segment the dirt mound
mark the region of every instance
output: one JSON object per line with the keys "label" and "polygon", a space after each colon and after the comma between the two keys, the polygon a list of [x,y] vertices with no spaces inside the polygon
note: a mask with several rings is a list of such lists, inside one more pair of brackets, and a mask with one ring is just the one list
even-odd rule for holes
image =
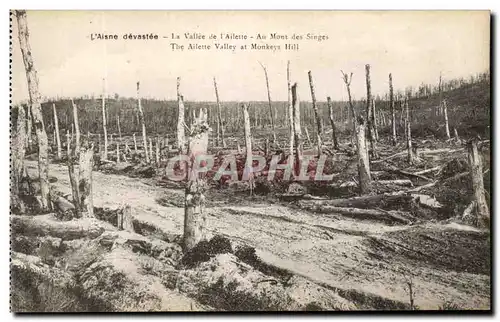
{"label": "dirt mound", "polygon": [[181,261],[182,264],[189,268],[193,267],[199,264],[199,263],[208,261],[211,258],[218,254],[231,253],[233,252],[231,244],[229,240],[225,237],[217,235],[208,241],[202,241],[197,244],[194,248],[184,255]]}

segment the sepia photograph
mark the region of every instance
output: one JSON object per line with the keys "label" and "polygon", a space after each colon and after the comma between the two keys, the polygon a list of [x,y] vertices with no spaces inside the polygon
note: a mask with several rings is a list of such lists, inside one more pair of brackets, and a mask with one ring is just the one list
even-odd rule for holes
{"label": "sepia photograph", "polygon": [[407,312],[430,311],[492,312],[492,246],[491,242],[492,186],[491,12],[486,10],[429,11],[271,11],[168,11],[10,10],[10,311],[15,313],[112,312],[237,312],[282,311]]}

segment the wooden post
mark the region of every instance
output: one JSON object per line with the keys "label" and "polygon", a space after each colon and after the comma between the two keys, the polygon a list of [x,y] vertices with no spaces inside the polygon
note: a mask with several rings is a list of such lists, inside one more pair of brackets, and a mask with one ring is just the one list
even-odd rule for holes
{"label": "wooden post", "polygon": [[392,144],[396,146],[397,141],[395,112],[394,99],[393,83],[392,78],[392,73],[390,73],[389,76],[389,94],[391,119],[392,137]]}
{"label": "wooden post", "polygon": [[79,162],[79,181],[78,185],[80,202],[79,203],[83,216],[89,218],[93,218],[94,216],[93,206],[92,183],[93,155],[93,144],[89,142],[85,142],[82,146],[80,151]]}
{"label": "wooden post", "polygon": [[53,110],[54,121],[55,133],[55,138],[57,146],[57,159],[61,159],[62,153],[61,143],[59,129],[59,125],[57,113],[55,105],[55,103],[52,104]]}
{"label": "wooden post", "polygon": [[289,154],[293,156],[294,146],[294,121],[291,91],[290,67],[290,61],[287,61],[287,80],[288,90],[287,88],[288,94],[288,106],[289,128],[289,133],[290,137],[289,142]]}
{"label": "wooden post", "polygon": [[[185,252],[189,251],[198,244],[201,240],[205,239],[206,220],[205,205],[205,198],[204,194],[207,186],[205,180],[198,175],[194,176],[190,176],[191,171],[188,171],[188,181],[185,192],[185,207],[184,228],[183,243]],[[191,170],[197,155],[202,155],[207,153],[210,128],[207,121],[207,115],[205,108],[201,108],[198,116],[194,121],[190,132],[188,149],[188,153],[191,159],[189,170]]]}
{"label": "wooden post", "polygon": [[374,117],[374,110],[372,105],[373,101],[371,91],[370,67],[370,65],[366,63],[365,68],[367,93],[366,106],[367,123],[368,133],[368,140],[369,140],[373,158],[377,158],[377,151],[375,134],[374,123],[375,118]]}
{"label": "wooden post", "polygon": [[260,62],[259,63],[262,67],[264,71],[266,83],[267,92],[268,96],[268,102],[270,117],[271,124],[273,136],[273,141],[271,142],[275,143],[276,141],[275,123],[273,107],[272,106],[271,95],[270,91],[268,75],[266,67]]}
{"label": "wooden post", "polygon": [[79,152],[80,148],[80,131],[78,118],[78,114],[77,107],[72,98],[71,101],[71,102],[73,110],[73,121],[75,132],[75,155],[77,156]]}
{"label": "wooden post", "polygon": [[300,120],[300,102],[297,91],[298,83],[293,83],[295,84],[291,87],[292,103],[293,111],[292,109],[293,121],[294,136],[295,154],[295,175],[299,177],[301,164],[302,156],[302,152],[303,147],[302,144],[302,134]]}
{"label": "wooden post", "polygon": [[106,160],[108,159],[108,141],[106,121],[106,80],[107,79],[103,78],[103,83],[102,104],[102,114],[103,126],[104,146],[103,159]]}
{"label": "wooden post", "polygon": [[221,106],[219,96],[216,80],[215,76],[213,79],[216,98],[217,104],[217,137],[216,143],[218,147],[221,141],[222,143],[223,148],[226,148],[226,144],[224,136],[224,126],[222,118]]}
{"label": "wooden post", "polygon": [[483,228],[489,228],[490,224],[490,217],[489,208],[486,200],[484,188],[482,162],[480,154],[479,154],[476,140],[471,140],[468,144],[468,159],[469,163],[472,186],[474,196],[476,219],[476,226]]}
{"label": "wooden post", "polygon": [[447,104],[446,100],[443,100],[442,102],[444,111],[444,115],[445,127],[447,139],[449,139],[451,138],[450,134],[448,118]]}
{"label": "wooden post", "polygon": [[185,130],[184,107],[183,96],[181,95],[180,88],[180,81],[181,81],[180,77],[177,77],[177,89],[178,111],[177,134],[177,144],[179,151],[180,154],[183,154],[185,150]]}
{"label": "wooden post", "polygon": [[253,195],[254,182],[253,179],[253,172],[250,171],[253,167],[253,159],[252,150],[251,133],[250,120],[248,112],[248,107],[245,103],[242,106],[243,111],[244,123],[245,143],[246,149],[246,153],[245,170],[249,172],[249,177],[250,195]]}
{"label": "wooden post", "polygon": [[406,136],[407,142],[408,158],[408,162],[413,165],[414,159],[414,158],[412,146],[411,127],[411,123],[409,107],[408,98],[405,99],[406,119],[406,123],[405,121],[406,127]]}
{"label": "wooden post", "polygon": [[23,57],[27,80],[30,100],[32,110],[33,122],[37,139],[38,149],[38,165],[41,194],[42,211],[50,210],[51,206],[50,201],[50,187],[48,177],[48,140],[43,120],[41,105],[41,96],[39,90],[39,79],[33,61],[31,54],[32,52],[29,41],[29,35],[25,10],[17,10],[16,14],[18,25],[18,32],[21,52]]}
{"label": "wooden post", "polygon": [[147,144],[147,138],[145,122],[144,115],[141,102],[140,93],[140,83],[139,80],[136,84],[137,92],[137,107],[139,116],[139,120],[141,124],[142,132],[143,144],[146,163],[150,162],[148,153]]}
{"label": "wooden post", "polygon": [[312,105],[314,112],[317,128],[317,139],[318,157],[321,156],[322,152],[322,137],[321,139],[322,131],[322,125],[321,120],[316,102],[316,99],[314,85],[311,71],[309,71],[308,74],[309,82],[311,93],[312,101]]}
{"label": "wooden post", "polygon": [[358,125],[356,130],[358,165],[359,182],[360,190],[360,194],[366,194],[370,192],[371,180],[370,166],[369,161],[368,150],[366,145],[365,130],[366,126],[362,117],[358,117]]}
{"label": "wooden post", "polygon": [[331,97],[327,97],[327,103],[329,111],[329,116],[332,129],[332,133],[333,147],[336,151],[337,150],[339,149],[339,145],[336,132],[337,132],[335,124],[334,117],[333,105],[331,101]]}

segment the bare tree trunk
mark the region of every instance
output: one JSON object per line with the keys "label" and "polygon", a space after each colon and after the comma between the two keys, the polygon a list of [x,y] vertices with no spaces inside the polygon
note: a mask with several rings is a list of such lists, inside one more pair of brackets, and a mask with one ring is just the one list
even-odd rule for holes
{"label": "bare tree trunk", "polygon": [[297,89],[298,86],[296,82],[291,88],[292,101],[292,105],[293,111],[292,109],[293,121],[294,136],[295,154],[295,175],[299,177],[301,164],[302,156],[302,148],[303,150],[302,141],[302,134],[300,122],[300,101],[298,96]]}
{"label": "bare tree trunk", "polygon": [[459,143],[461,142],[460,138],[458,134],[458,132],[456,128],[454,128],[454,135],[457,142]]}
{"label": "bare tree trunk", "polygon": [[152,139],[150,136],[149,141],[149,159],[152,163],[153,157],[153,148]]}
{"label": "bare tree trunk", "polygon": [[277,142],[276,141],[276,137],[275,124],[274,116],[271,98],[268,75],[266,67],[261,63],[259,62],[262,67],[264,71],[266,83],[267,92],[268,96],[268,101],[270,117],[271,124],[273,136],[273,143]]}
{"label": "bare tree trunk", "polygon": [[93,205],[92,173],[93,167],[93,154],[94,148],[92,143],[85,142],[80,151],[79,164],[79,196],[80,200],[79,204],[84,217],[90,218],[94,218]]}
{"label": "bare tree trunk", "polygon": [[29,104],[27,104],[26,119],[26,143],[25,148],[26,146],[30,152],[32,148],[32,120],[31,105]]}
{"label": "bare tree trunk", "polygon": [[120,163],[120,149],[119,151],[120,145],[120,143],[117,139],[116,148],[116,159],[117,161],[115,162]]}
{"label": "bare tree trunk", "polygon": [[478,151],[477,143],[474,139],[468,143],[468,158],[470,169],[470,173],[472,182],[472,186],[474,194],[474,198],[476,210],[476,223],[478,227],[489,228],[490,224],[490,217],[489,208],[486,200],[484,188],[483,177],[482,162],[481,157]]}
{"label": "bare tree trunk", "polygon": [[366,126],[363,119],[360,117],[358,120],[358,125],[356,131],[357,146],[358,166],[360,192],[360,194],[366,194],[370,192],[371,181],[371,177],[369,159],[367,145],[366,147],[365,128]]}
{"label": "bare tree trunk", "polygon": [[108,139],[107,132],[106,111],[106,80],[107,79],[103,78],[103,83],[102,104],[102,113],[103,127],[104,145],[103,160],[107,160],[108,158]]}
{"label": "bare tree trunk", "polygon": [[334,119],[334,114],[332,102],[330,97],[327,97],[327,102],[329,110],[329,116],[332,129],[332,132],[333,148],[338,151],[339,147],[336,131],[337,132]]}
{"label": "bare tree trunk", "polygon": [[178,111],[177,134],[177,143],[180,155],[181,154],[183,154],[185,150],[185,130],[184,107],[183,96],[181,95],[180,88],[180,77],[177,77],[177,89]]}
{"label": "bare tree trunk", "polygon": [[[205,198],[204,194],[206,190],[207,185],[204,179],[199,177],[197,173],[195,178],[190,176],[191,171],[188,171],[188,183],[185,192],[185,207],[184,230],[184,238],[183,242],[185,252],[189,251],[198,244],[201,240],[205,239],[206,220],[205,205]],[[197,155],[203,155],[207,153],[209,136],[209,127],[207,121],[207,116],[205,108],[201,108],[198,116],[195,120],[190,131],[188,152],[191,159],[191,164],[189,168],[192,169]]]}
{"label": "bare tree trunk", "polygon": [[41,107],[41,96],[39,92],[39,82],[37,74],[31,54],[32,53],[29,41],[29,35],[26,16],[26,11],[19,9],[16,13],[18,25],[18,31],[20,46],[25,67],[33,119],[38,147],[38,164],[41,194],[42,209],[45,211],[50,210],[50,187],[48,179],[48,140],[44,125]]}
{"label": "bare tree trunk", "polygon": [[72,98],[71,101],[71,102],[73,110],[73,122],[75,130],[75,155],[79,155],[78,154],[80,150],[80,131],[78,118],[78,114],[77,107]]}
{"label": "bare tree trunk", "polygon": [[449,139],[451,138],[450,134],[448,118],[447,104],[446,100],[443,100],[442,102],[444,111],[444,115],[445,127],[447,139]]}
{"label": "bare tree trunk", "polygon": [[442,98],[442,72],[440,72],[439,79],[439,83],[438,87],[439,93],[439,105],[437,109],[434,105],[433,108],[434,116],[438,116],[441,111],[443,101]]}
{"label": "bare tree trunk", "polygon": [[118,213],[118,217],[117,226],[119,230],[122,230],[134,233],[135,232],[133,224],[132,212],[131,207],[129,204],[125,205],[120,213]]}
{"label": "bare tree trunk", "polygon": [[322,125],[321,120],[316,102],[316,99],[314,85],[312,77],[312,73],[313,72],[309,71],[308,74],[312,100],[312,105],[314,112],[317,128],[317,139],[318,153],[318,157],[321,156],[322,152],[322,137],[321,139],[322,131]]}
{"label": "bare tree trunk", "polygon": [[144,151],[146,162],[146,164],[150,162],[148,153],[147,144],[147,138],[145,122],[144,115],[141,102],[140,93],[140,83],[139,81],[135,84],[137,84],[137,107],[139,116],[139,120],[141,124],[143,141]]}
{"label": "bare tree trunk", "polygon": [[223,148],[226,148],[226,144],[224,136],[225,136],[224,131],[224,126],[222,118],[221,106],[219,96],[218,89],[215,77],[213,79],[216,98],[217,104],[217,138],[216,143],[219,147],[220,141],[221,139]]}
{"label": "bare tree trunk", "polygon": [[116,117],[116,119],[118,132],[120,141],[122,140],[122,136],[120,124],[120,118],[118,114]]}
{"label": "bare tree trunk", "polygon": [[245,143],[246,149],[246,154],[245,169],[249,174],[249,178],[250,194],[253,195],[254,182],[253,177],[253,172],[251,171],[253,167],[252,143],[251,138],[251,131],[250,120],[248,111],[248,107],[245,103],[242,106],[244,122]]}
{"label": "bare tree trunk", "polygon": [[353,101],[352,103],[352,98],[350,89],[350,85],[352,81],[352,78],[353,74],[351,71],[350,76],[341,71],[341,72],[343,76],[343,80],[346,86],[347,92],[348,94],[349,110],[351,114],[351,119],[353,126],[353,135],[350,137],[352,138],[356,135],[357,131],[357,114],[354,108]]}
{"label": "bare tree trunk", "polygon": [[[74,168],[76,151],[75,153],[71,153],[71,148],[68,149],[69,152],[67,161],[68,171],[70,182],[74,207],[75,207],[76,217],[79,218],[81,217],[81,212],[79,192],[78,183],[78,178]],[[68,146],[71,146],[71,142],[69,138],[69,132],[68,134]]]}
{"label": "bare tree trunk", "polygon": [[294,147],[294,121],[293,110],[291,93],[291,89],[290,68],[290,61],[288,61],[287,64],[287,70],[288,100],[288,108],[289,126],[290,138],[289,151],[290,155],[293,155]]}
{"label": "bare tree trunk", "polygon": [[59,129],[59,125],[57,113],[56,108],[54,103],[52,104],[53,110],[54,120],[55,134],[55,138],[57,146],[57,159],[61,159],[62,155],[61,143]]}
{"label": "bare tree trunk", "polygon": [[67,130],[66,135],[66,139],[67,145],[66,143],[67,157],[68,159],[71,158],[71,139],[72,141],[69,130]]}
{"label": "bare tree trunk", "polygon": [[379,118],[377,116],[377,112],[376,108],[375,101],[376,100],[372,99],[372,112],[373,117],[372,121],[374,130],[375,138],[376,142],[377,141],[379,140],[378,127]]}
{"label": "bare tree trunk", "polygon": [[377,151],[375,135],[374,122],[375,118],[374,117],[374,109],[372,105],[373,101],[371,91],[370,67],[370,65],[366,63],[365,68],[366,76],[367,98],[366,103],[367,101],[366,110],[367,119],[368,137],[369,140],[373,158],[377,158]]}
{"label": "bare tree trunk", "polygon": [[311,141],[309,133],[307,127],[304,127],[305,132],[307,141],[310,148],[313,146],[312,141]]}
{"label": "bare tree trunk", "polygon": [[155,147],[155,157],[156,165],[159,166],[160,164],[160,141],[158,137],[156,138]]}
{"label": "bare tree trunk", "polygon": [[392,144],[396,146],[397,141],[396,126],[395,112],[394,99],[394,95],[392,78],[392,74],[390,72],[389,76],[389,80],[390,102],[391,121],[392,133]]}
{"label": "bare tree trunk", "polygon": [[269,139],[267,138],[265,139],[264,150],[264,154],[266,157],[270,154]]}
{"label": "bare tree trunk", "polygon": [[25,151],[27,142],[26,137],[26,119],[24,107],[20,104],[18,107],[16,130],[12,140],[11,170],[10,172],[11,176],[10,182],[11,186],[11,210],[16,208],[23,212],[24,208],[20,199],[19,198],[19,189],[24,167],[24,163]]}
{"label": "bare tree trunk", "polygon": [[408,162],[413,165],[414,159],[414,158],[412,146],[411,127],[411,123],[409,107],[408,98],[405,100],[406,118],[406,133],[408,156]]}

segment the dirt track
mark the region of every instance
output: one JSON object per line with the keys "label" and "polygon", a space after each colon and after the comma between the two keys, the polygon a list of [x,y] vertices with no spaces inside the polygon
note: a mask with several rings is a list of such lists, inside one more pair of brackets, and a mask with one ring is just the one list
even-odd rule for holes
{"label": "dirt track", "polygon": [[[429,223],[416,226],[388,226],[380,222],[356,220],[336,215],[320,215],[273,203],[262,199],[249,202],[244,199],[228,195],[225,199],[212,200],[208,212],[208,230],[213,234],[223,234],[235,242],[241,242],[255,247],[259,256],[267,262],[286,269],[320,283],[345,290],[354,290],[358,293],[369,293],[393,300],[409,303],[407,282],[412,281],[415,304],[422,309],[437,309],[447,302],[453,303],[461,308],[476,308],[488,309],[490,304],[489,251],[489,236],[470,227],[454,224]],[[184,209],[175,205],[167,206],[158,200],[182,200],[183,191],[156,186],[152,179],[139,179],[93,172],[94,206],[114,209],[120,207],[118,200],[124,200],[131,205],[137,218],[161,228],[165,232],[178,235],[182,233]],[[57,190],[71,194],[67,168],[62,165],[50,165],[50,175],[58,180],[53,184]],[[28,171],[32,174],[37,173],[36,162],[27,161]]]}

